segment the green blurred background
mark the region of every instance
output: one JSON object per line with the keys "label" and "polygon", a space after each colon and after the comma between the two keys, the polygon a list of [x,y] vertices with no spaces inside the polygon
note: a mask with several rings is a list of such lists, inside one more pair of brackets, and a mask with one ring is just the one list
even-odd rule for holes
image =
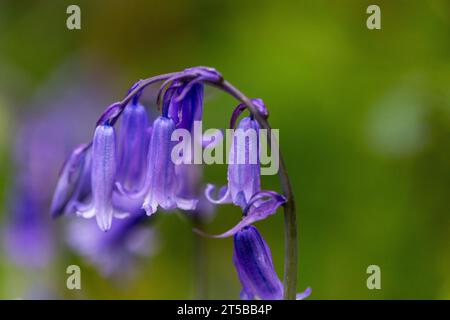
{"label": "green blurred background", "polygon": [[[273,127],[280,129],[281,149],[285,157],[297,199],[299,227],[299,292],[309,285],[313,288],[312,299],[450,299],[450,40],[450,5],[449,1],[264,1],[135,1],[1,1],[0,5],[0,205],[2,222],[7,218],[10,187],[15,177],[11,155],[15,124],[30,110],[24,107],[55,70],[72,58],[78,60],[80,73],[90,74],[92,66],[103,66],[109,90],[98,110],[119,99],[133,82],[139,79],[196,65],[212,66],[250,97],[262,97],[269,108]],[[15,298],[23,296],[29,283],[38,278],[59,298],[135,298],[164,299],[193,298],[192,234],[189,223],[173,213],[157,220],[161,246],[159,254],[139,263],[138,275],[126,284],[105,280],[87,263],[63,247],[53,265],[43,270],[28,270],[16,267],[2,250],[0,264],[0,298]],[[209,298],[237,299],[240,286],[231,261],[232,239],[207,240]],[[271,247],[276,268],[281,278],[283,269],[283,215],[279,214],[256,224]],[[234,103],[229,97],[210,89],[207,93],[205,122],[208,127],[225,127]],[[220,208],[207,229],[212,232],[223,231],[239,219],[239,209],[228,206]],[[74,292],[66,289],[66,267],[69,263],[82,265],[82,291]],[[77,3],[81,9],[81,30],[66,29],[66,7]],[[368,290],[366,268],[373,263],[381,267],[382,290]],[[366,9],[371,3],[381,6],[381,30],[368,30]],[[206,167],[205,179],[219,184],[225,182],[226,166]],[[263,186],[278,189],[276,177],[266,177]],[[63,85],[70,86],[72,75],[68,73]],[[92,79],[88,86],[94,88],[100,84]],[[54,188],[44,181],[42,188]],[[54,240],[59,244],[63,242],[60,235]],[[95,114],[87,122],[95,124]]]}

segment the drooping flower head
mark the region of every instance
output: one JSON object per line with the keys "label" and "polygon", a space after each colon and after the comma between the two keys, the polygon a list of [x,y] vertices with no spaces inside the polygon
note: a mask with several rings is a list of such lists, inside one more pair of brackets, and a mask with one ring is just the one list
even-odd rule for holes
{"label": "drooping flower head", "polygon": [[[284,196],[273,191],[261,189],[259,128],[271,129],[266,120],[268,113],[262,100],[256,98],[251,101],[229,83],[214,68],[196,67],[139,81],[131,87],[124,99],[109,106],[99,118],[92,143],[80,152],[74,152],[63,171],[64,182],[58,190],[59,195],[55,199],[55,211],[59,212],[75,198],[79,198],[76,191],[83,175],[81,168],[85,168],[83,153],[92,148],[87,166],[91,178],[90,203],[86,205],[77,204],[78,214],[88,218],[95,216],[100,229],[105,231],[111,228],[113,217],[124,217],[123,210],[132,216],[142,208],[148,215],[152,215],[160,208],[167,210],[180,209],[188,211],[195,209],[199,200],[196,184],[198,176],[195,168],[181,165],[172,158],[174,149],[173,134],[177,128],[192,133],[196,121],[201,121],[203,112],[203,84],[210,84],[227,92],[242,102],[231,115],[230,128],[234,128],[237,120],[242,112],[248,108],[251,112],[250,116],[242,118],[232,136],[228,173],[228,184],[219,191],[219,199],[214,199],[212,193],[214,186],[208,184],[204,196],[213,204],[230,203],[240,207],[243,213],[241,221],[231,229],[215,237],[225,237],[234,236],[235,245],[234,260],[243,289],[242,297],[250,299],[280,299],[283,295],[283,285],[275,273],[269,248],[252,224],[274,214],[279,206],[284,205],[287,200]],[[158,81],[162,82],[157,95],[157,103],[161,114],[148,128],[146,110],[137,102],[144,88]],[[116,147],[114,124],[122,117],[119,146]],[[282,184],[289,192],[289,184]],[[285,207],[288,215],[290,207]],[[117,148],[120,152],[117,161]],[[203,142],[200,138],[195,144]],[[310,293],[306,292],[300,298]]]}
{"label": "drooping flower head", "polygon": [[[52,207],[52,214],[56,216],[66,212],[72,212],[75,208],[79,215],[88,218],[95,216],[101,229],[108,230],[111,226],[113,216],[124,217],[124,213],[135,212],[141,208],[145,209],[148,215],[155,213],[158,207],[168,210],[176,209],[193,210],[198,202],[198,197],[186,198],[185,185],[176,181],[183,180],[192,173],[179,166],[175,167],[171,157],[172,144],[171,135],[176,128],[192,130],[194,122],[202,120],[203,106],[203,81],[223,81],[222,76],[212,68],[196,67],[174,73],[155,77],[150,80],[140,80],[129,89],[124,101],[112,103],[99,118],[93,141],[76,149],[68,159],[61,172]],[[162,114],[149,127],[147,114],[139,99],[145,87],[157,81],[163,81],[158,94],[157,102],[162,101]],[[118,145],[116,145],[114,124],[122,117]],[[85,176],[90,176],[90,182],[86,183]],[[85,202],[90,199],[90,204]]]}

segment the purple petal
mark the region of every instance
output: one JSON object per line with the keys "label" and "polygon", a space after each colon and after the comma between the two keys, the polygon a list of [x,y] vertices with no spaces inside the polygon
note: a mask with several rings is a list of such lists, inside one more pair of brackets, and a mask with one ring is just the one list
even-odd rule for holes
{"label": "purple petal", "polygon": [[189,211],[196,207],[196,199],[184,199],[176,195],[177,187],[174,163],[171,158],[173,143],[170,138],[175,128],[173,120],[163,116],[161,116],[155,120],[153,124],[147,162],[148,166],[144,188],[135,197],[145,193],[145,198],[142,206],[146,211],[148,215],[154,214],[159,206],[166,210],[174,209],[178,206],[183,209],[188,208]]}
{"label": "purple petal", "polygon": [[178,208],[184,210],[194,210],[196,207],[199,201],[198,199],[189,199],[177,197],[175,199],[177,207]]}
{"label": "purple petal", "polygon": [[271,254],[265,241],[255,227],[251,226],[238,231],[234,237],[234,256],[233,260],[242,286],[246,293],[247,297],[253,297],[257,299],[270,300],[282,299],[283,295],[283,286],[274,269],[272,262]]}
{"label": "purple petal", "polygon": [[120,157],[120,163],[119,170],[117,174],[117,179],[123,186],[129,190],[137,190],[141,188],[145,175],[146,159],[148,143],[146,136],[148,121],[146,109],[140,104],[135,104],[131,103],[123,110],[122,119],[119,137]]}
{"label": "purple petal", "polygon": [[258,221],[264,219],[268,216],[274,214],[279,206],[286,203],[286,198],[282,195],[273,191],[263,190],[254,195],[249,202],[247,206],[244,210],[244,216],[253,217]]}
{"label": "purple petal", "polygon": [[221,234],[217,235],[211,235],[207,234],[200,230],[194,229],[195,232],[204,236],[214,238],[224,238],[229,237],[234,235],[242,229],[253,224],[258,221],[266,219],[269,216],[274,214],[279,206],[284,204],[286,201],[285,197],[275,192],[271,191],[260,191],[252,197],[247,206],[244,210],[244,215],[241,221],[233,227],[227,231]]}
{"label": "purple petal", "polygon": [[306,288],[304,292],[300,293],[299,292],[296,296],[296,300],[301,300],[305,299],[309,297],[312,291],[313,290],[309,287],[307,288]]}
{"label": "purple petal", "polygon": [[221,204],[230,203],[231,201],[231,195],[227,186],[224,186],[220,188],[219,195],[219,199],[214,199],[211,195],[216,187],[212,184],[208,184],[206,188],[205,189],[205,196],[209,202],[216,204]]}
{"label": "purple petal", "polygon": [[65,208],[66,213],[72,213],[76,212],[76,207],[90,196],[91,192],[91,171],[92,163],[91,148],[86,153],[85,157],[82,171],[72,196]]}
{"label": "purple petal", "polygon": [[112,205],[112,194],[116,176],[117,165],[116,152],[116,140],[114,128],[108,125],[101,125],[96,128],[93,141],[92,162],[91,180],[92,188],[92,202],[90,206],[79,210],[78,214],[83,216],[89,218],[95,215],[97,223],[101,230],[106,231],[110,229],[115,211]]}
{"label": "purple petal", "polygon": [[[228,184],[234,204],[238,205],[244,208],[252,196],[260,190],[260,170],[258,140],[259,126],[255,120],[248,117],[241,120],[234,134],[229,156],[228,177]],[[240,135],[244,140],[238,138]]]}
{"label": "purple petal", "polygon": [[120,191],[113,191],[112,198],[112,202],[114,207],[121,211],[133,213],[141,211],[143,201],[143,197],[134,198],[132,194],[128,194],[126,190],[123,190],[122,186],[117,182],[116,187],[120,188]]}
{"label": "purple petal", "polygon": [[74,150],[63,165],[52,200],[50,212],[53,217],[59,216],[63,213],[66,206],[75,193],[78,181],[82,175],[87,149],[87,145],[83,144]]}
{"label": "purple petal", "polygon": [[203,113],[203,84],[199,83],[193,85],[188,92],[182,101],[182,106],[181,119],[179,127],[186,129],[190,131],[193,129],[193,125],[194,121],[201,121]]}

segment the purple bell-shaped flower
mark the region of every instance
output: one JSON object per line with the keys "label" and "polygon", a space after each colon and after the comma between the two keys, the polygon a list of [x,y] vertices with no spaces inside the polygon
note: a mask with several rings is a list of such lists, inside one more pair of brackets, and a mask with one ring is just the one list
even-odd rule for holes
{"label": "purple bell-shaped flower", "polygon": [[78,206],[77,214],[85,218],[91,218],[95,216],[98,224],[101,230],[106,231],[110,229],[113,217],[122,218],[127,217],[126,213],[120,212],[113,207],[112,199],[112,195],[116,177],[117,169],[116,141],[115,130],[112,126],[105,124],[97,126],[94,134],[92,156],[91,182],[92,190],[92,198],[89,204]]}

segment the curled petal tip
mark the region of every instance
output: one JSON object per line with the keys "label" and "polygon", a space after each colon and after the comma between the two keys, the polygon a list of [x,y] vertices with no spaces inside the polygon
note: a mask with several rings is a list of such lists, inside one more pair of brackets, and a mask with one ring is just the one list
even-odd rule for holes
{"label": "curled petal tip", "polygon": [[[248,204],[244,210],[244,215],[249,216],[258,216],[263,219],[268,216],[275,213],[278,207],[285,204],[287,200],[285,196],[273,191],[263,190],[254,194],[251,198]],[[256,220],[261,220],[260,218]]]}
{"label": "curled petal tip", "polygon": [[233,227],[227,231],[221,234],[217,235],[208,235],[209,237],[216,238],[223,238],[232,236],[244,228],[249,226],[258,221],[264,220],[269,216],[274,214],[279,206],[285,203],[285,197],[275,192],[271,191],[260,191],[253,196],[244,210],[244,215],[242,219]]}
{"label": "curled petal tip", "polygon": [[299,292],[296,296],[296,300],[301,300],[305,299],[309,297],[312,291],[313,290],[309,287],[307,287],[304,292],[300,293]]}
{"label": "curled petal tip", "polygon": [[179,198],[179,196],[176,200],[177,207],[180,209],[185,210],[195,210],[197,206],[199,200],[197,199],[189,199]]}
{"label": "curled petal tip", "polygon": [[156,213],[157,209],[157,206],[150,204],[146,204],[145,202],[142,206],[142,209],[145,210],[146,215],[149,216],[150,216]]}
{"label": "curled petal tip", "polygon": [[96,212],[94,208],[90,208],[85,211],[79,210],[76,211],[76,215],[86,219],[90,219],[94,217]]}
{"label": "curled petal tip", "polygon": [[204,194],[208,201],[215,204],[219,204],[230,203],[231,201],[231,195],[229,191],[229,188],[223,187],[220,190],[219,195],[219,199],[214,199],[212,196],[213,191],[216,187],[212,184],[207,184]]}
{"label": "curled petal tip", "polygon": [[120,219],[125,219],[129,217],[131,215],[127,212],[115,212],[114,215],[115,218]]}

